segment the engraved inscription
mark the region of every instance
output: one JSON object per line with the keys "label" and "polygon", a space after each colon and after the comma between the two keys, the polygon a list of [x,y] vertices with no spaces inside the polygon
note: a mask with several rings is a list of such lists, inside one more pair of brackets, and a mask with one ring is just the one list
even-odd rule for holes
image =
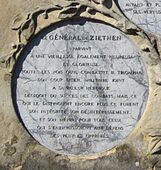
{"label": "engraved inscription", "polygon": [[161,13],[161,1],[159,0],[152,0],[154,1],[146,0],[125,0],[123,1],[118,1],[120,7],[127,17],[134,22],[140,27],[145,30],[149,32],[161,34],[161,21],[160,17]]}
{"label": "engraved inscription", "polygon": [[115,146],[130,134],[143,113],[146,104],[148,93],[148,83],[146,70],[144,64],[138,51],[132,43],[125,35],[118,30],[102,23],[98,23],[89,21],[82,20],[78,21],[71,21],[51,27],[33,40],[23,52],[15,70],[13,79],[14,85],[13,93],[16,101],[17,109],[26,127],[33,137],[43,145],[52,150],[60,153],[82,155],[95,153],[110,149]]}

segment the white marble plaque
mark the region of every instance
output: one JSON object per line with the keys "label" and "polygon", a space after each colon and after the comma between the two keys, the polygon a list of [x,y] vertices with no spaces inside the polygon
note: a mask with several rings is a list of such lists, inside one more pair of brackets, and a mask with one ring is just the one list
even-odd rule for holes
{"label": "white marble plaque", "polygon": [[71,21],[51,27],[33,40],[24,51],[21,56],[16,68],[13,79],[13,99],[15,102],[15,107],[26,127],[32,136],[43,145],[50,149],[59,153],[81,155],[96,153],[110,149],[118,144],[130,134],[144,111],[148,94],[148,80],[145,67],[141,57],[133,43],[122,33],[118,30],[107,25],[90,21],[81,20],[79,21]]}
{"label": "white marble plaque", "polygon": [[161,0],[119,0],[118,2],[123,12],[126,16],[140,27],[146,31],[149,32],[154,33],[161,34]]}

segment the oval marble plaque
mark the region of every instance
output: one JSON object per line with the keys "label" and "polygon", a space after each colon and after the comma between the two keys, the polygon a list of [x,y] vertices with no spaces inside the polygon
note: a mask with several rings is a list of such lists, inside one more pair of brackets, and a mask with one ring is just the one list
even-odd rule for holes
{"label": "oval marble plaque", "polygon": [[15,70],[13,78],[13,99],[15,103],[15,107],[28,131],[37,141],[48,148],[59,153],[81,155],[96,153],[110,149],[120,143],[123,139],[129,135],[142,115],[146,104],[148,93],[148,83],[146,70],[144,64],[138,51],[130,40],[120,31],[112,27],[99,22],[87,21],[82,19],[79,22],[74,20],[59,24],[51,27],[35,38],[22,53]]}
{"label": "oval marble plaque", "polygon": [[118,2],[123,12],[126,16],[140,27],[146,31],[150,32],[155,33],[161,34],[161,1],[159,0],[152,0],[154,1],[148,0],[122,0],[118,1]]}

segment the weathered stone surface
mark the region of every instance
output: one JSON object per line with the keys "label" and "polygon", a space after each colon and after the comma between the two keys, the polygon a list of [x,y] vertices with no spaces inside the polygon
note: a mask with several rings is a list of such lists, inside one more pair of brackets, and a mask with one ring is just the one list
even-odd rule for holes
{"label": "weathered stone surface", "polygon": [[134,0],[132,1],[118,1],[120,7],[124,13],[128,18],[134,22],[140,27],[146,31],[151,32],[157,34],[161,34],[161,28],[160,30],[161,24],[160,18],[161,10],[161,4],[160,0],[152,0],[154,1],[146,0]]}
{"label": "weathered stone surface", "polygon": [[17,64],[13,79],[13,93],[15,106],[29,132],[42,144],[47,147],[60,153],[81,155],[101,152],[105,150],[110,149],[120,143],[123,139],[129,135],[139,120],[145,108],[148,95],[148,80],[145,66],[138,51],[132,42],[127,39],[126,36],[116,29],[104,24],[90,21],[83,20],[77,21],[72,20],[69,22],[65,22],[47,30],[40,35],[29,44],[22,54],[21,60],[17,62]]}
{"label": "weathered stone surface", "polygon": [[[160,47],[160,37],[156,37],[147,33],[145,34],[143,30],[139,28],[124,16],[119,9],[114,1],[99,1],[93,0],[89,1],[81,0],[74,1],[56,0],[52,1],[42,0],[16,0],[18,1],[1,0],[0,5],[0,39],[1,37],[0,46],[0,81],[0,127],[1,131],[0,142],[0,168],[10,170],[19,170],[24,168],[41,169],[63,168],[70,169],[110,169],[111,167],[119,170],[122,166],[123,169],[148,169],[152,170],[156,169],[160,169],[160,154],[161,129],[161,112],[160,105],[161,95],[160,76],[161,78]],[[118,28],[127,35],[140,50],[141,57],[145,61],[149,79],[149,95],[146,108],[142,118],[139,122],[134,130],[127,139],[126,142],[128,145],[125,150],[131,150],[129,156],[131,159],[127,162],[119,158],[121,157],[129,152],[120,152],[119,157],[117,156],[119,152],[118,148],[122,150],[122,146],[119,146],[110,151],[93,155],[89,157],[75,157],[60,155],[50,151],[39,144],[33,139],[28,134],[17,117],[11,99],[11,78],[13,69],[21,51],[28,42],[29,40],[25,38],[25,34],[28,37],[33,37],[41,30],[59,21],[69,18],[71,16],[77,18],[81,17],[97,19]],[[34,21],[34,32],[31,28],[32,24],[28,25],[27,29],[24,27],[30,20]],[[31,158],[33,163],[33,167],[29,166]],[[44,159],[43,163],[41,164],[42,159]],[[157,155],[152,155],[153,152]],[[15,141],[15,135],[17,139]],[[32,159],[35,154],[34,159]]]}

